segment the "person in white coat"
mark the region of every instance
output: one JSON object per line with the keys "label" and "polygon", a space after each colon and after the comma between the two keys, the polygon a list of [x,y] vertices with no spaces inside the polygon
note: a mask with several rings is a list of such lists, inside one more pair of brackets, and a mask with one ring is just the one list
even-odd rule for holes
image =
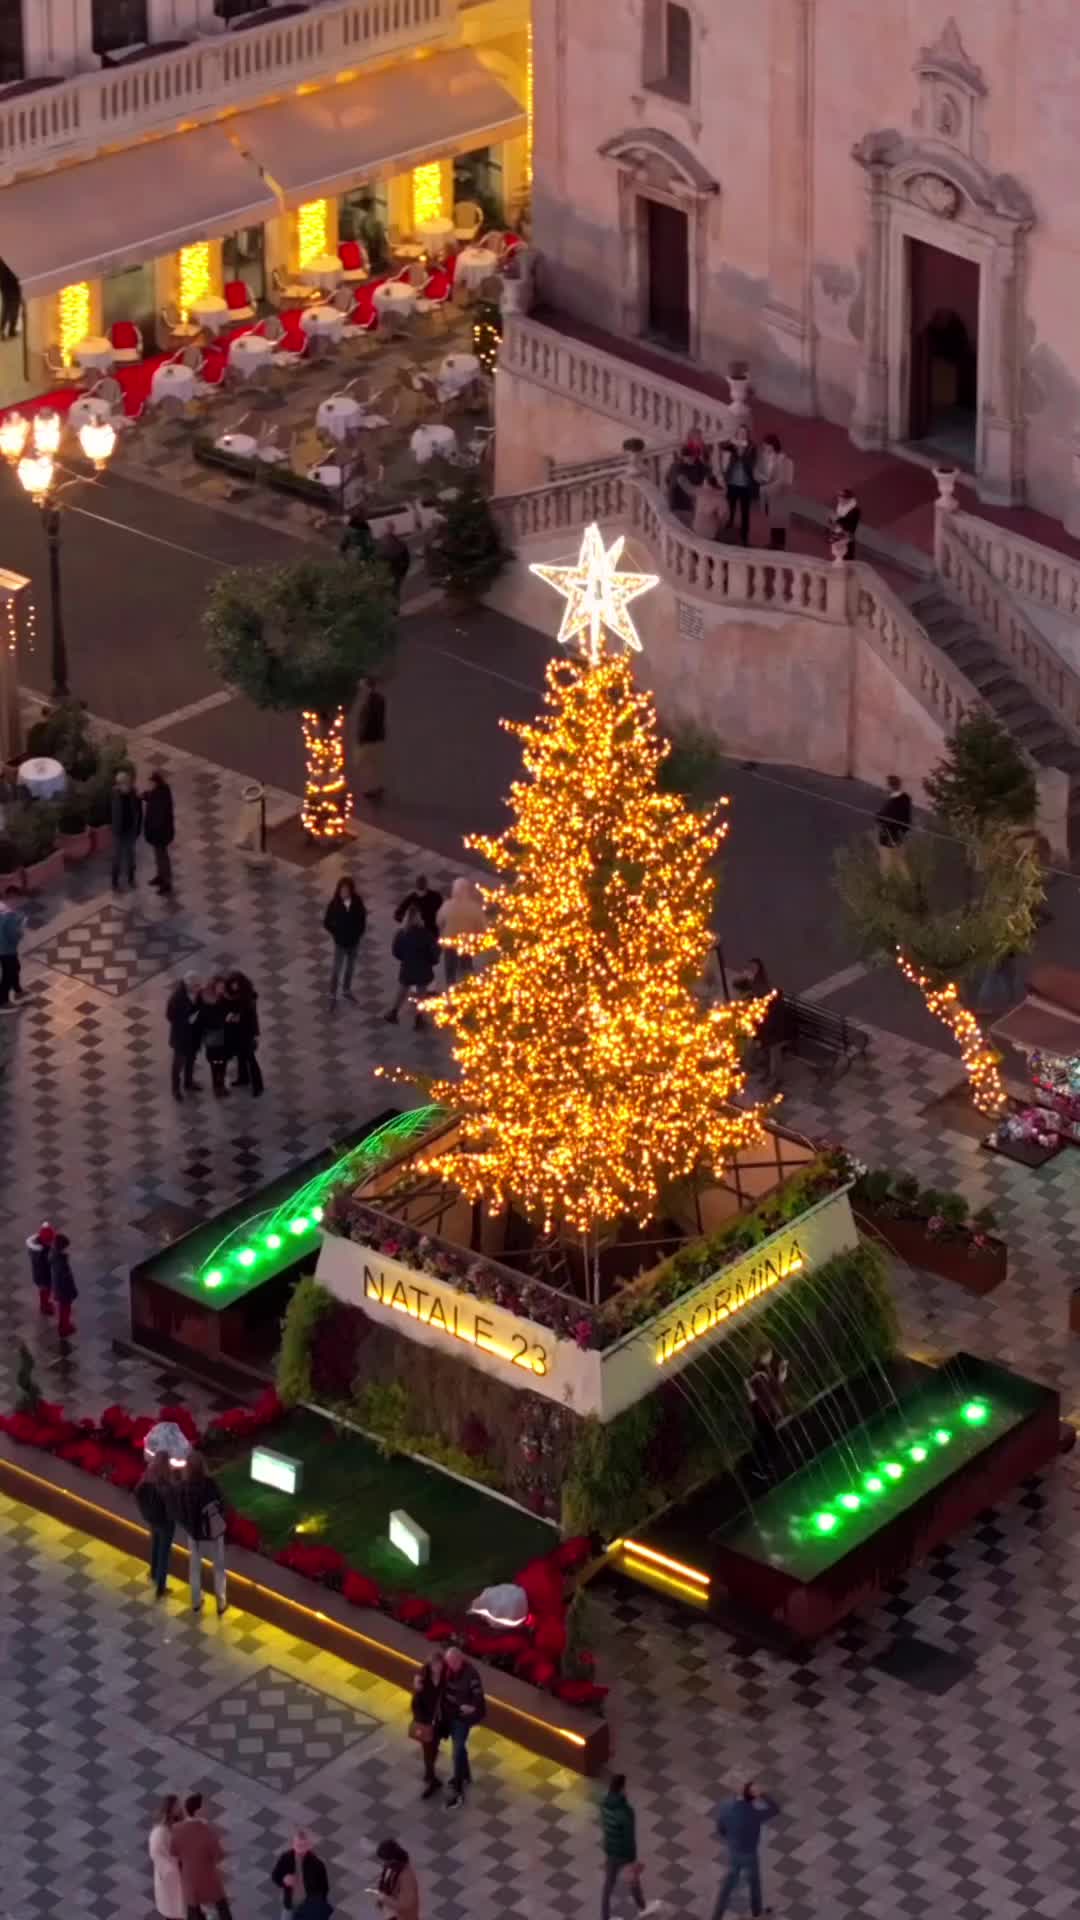
{"label": "person in white coat", "polygon": [[442,947],[446,985],[451,987],[460,976],[472,971],[474,955],[457,951],[445,942],[458,935],[472,935],[484,932],[486,923],[483,901],[475,882],[460,875],[453,882],[450,896],[439,909],[437,916],[437,928]]}
{"label": "person in white coat", "polygon": [[155,1908],[162,1920],[186,1920],[187,1910],[183,1894],[180,1866],[172,1847],[172,1829],[182,1821],[183,1815],[179,1798],[175,1795],[167,1795],[149,1834],[148,1848],[153,1871]]}

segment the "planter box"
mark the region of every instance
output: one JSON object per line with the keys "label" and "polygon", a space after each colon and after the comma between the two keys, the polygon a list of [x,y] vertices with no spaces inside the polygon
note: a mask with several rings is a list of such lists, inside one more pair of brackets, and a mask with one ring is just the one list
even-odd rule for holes
{"label": "planter box", "polygon": [[64,854],[58,846],[49,856],[42,860],[26,866],[23,870],[25,888],[27,892],[41,892],[62,879],[64,874]]}
{"label": "planter box", "polygon": [[95,853],[112,853],[112,832],[110,824],[102,826],[93,826],[88,829],[92,837],[92,848]]}
{"label": "planter box", "polygon": [[79,832],[67,834],[58,832],[58,846],[66,864],[78,864],[87,858],[94,849],[94,830],[87,826]]}
{"label": "planter box", "polygon": [[872,1237],[884,1243],[889,1250],[912,1266],[958,1284],[970,1292],[980,1296],[990,1293],[1005,1280],[1007,1272],[1007,1245],[993,1236],[985,1249],[974,1248],[968,1239],[947,1239],[930,1235],[921,1221],[902,1219],[864,1207],[855,1207],[856,1224]]}

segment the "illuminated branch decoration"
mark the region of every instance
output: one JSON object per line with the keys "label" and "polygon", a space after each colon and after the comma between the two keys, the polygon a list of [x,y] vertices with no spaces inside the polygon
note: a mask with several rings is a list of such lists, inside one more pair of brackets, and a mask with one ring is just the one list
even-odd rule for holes
{"label": "illuminated branch decoration", "polygon": [[994,1118],[1005,1110],[1006,1096],[999,1069],[1000,1057],[987,1042],[974,1015],[960,1003],[957,987],[954,981],[935,988],[926,975],[918,970],[904,954],[898,951],[897,962],[902,973],[923,995],[928,1011],[950,1029],[960,1051],[963,1064],[971,1086],[974,1105],[981,1112]]}
{"label": "illuminated branch decoration", "polygon": [[208,242],[200,241],[182,248],[179,257],[179,305],[182,318],[186,323],[192,303],[210,291],[211,280],[210,265],[210,251]]}
{"label": "illuminated branch decoration", "polygon": [[328,715],[306,710],[301,716],[306,765],[306,777],[302,821],[306,832],[314,839],[335,839],[344,836],[352,810],[352,799],[346,780],[344,738],[345,712],[340,708]]}
{"label": "illuminated branch decoration", "polygon": [[300,205],[297,211],[298,266],[301,270],[328,251],[328,203],[324,198]]}
{"label": "illuminated branch decoration", "polygon": [[606,580],[613,625],[627,638],[626,601],[646,585],[641,576],[615,574],[618,545],[608,555],[593,528],[570,586],[582,570],[579,637],[585,657],[550,664],[544,714],[535,723],[508,726],[522,740],[525,776],[510,789],[511,824],[501,836],[470,841],[490,864],[499,883],[483,890],[491,921],[486,932],[454,940],[456,948],[490,955],[490,963],[432,1003],[435,1022],[449,1030],[457,1074],[432,1085],[429,1096],[461,1116],[458,1142],[431,1169],[497,1209],[513,1201],[544,1232],[564,1229],[591,1241],[625,1218],[646,1222],[667,1182],[716,1172],[735,1151],[761,1139],[761,1108],[730,1105],[744,1085],[739,1046],[761,1020],[764,1001],[709,1010],[694,994],[710,944],[711,865],[728,831],[721,809],[695,815],[677,795],[660,792],[656,776],[669,747],[660,739],[652,697],[636,688],[626,654],[603,654],[594,635],[588,577]]}
{"label": "illuminated branch decoration", "polygon": [[412,172],[413,223],[415,227],[424,221],[439,218],[443,211],[442,166],[438,160],[419,165]]}

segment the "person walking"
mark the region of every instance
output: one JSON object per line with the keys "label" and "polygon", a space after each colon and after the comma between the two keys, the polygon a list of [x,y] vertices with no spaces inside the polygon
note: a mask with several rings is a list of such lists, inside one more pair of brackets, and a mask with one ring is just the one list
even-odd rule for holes
{"label": "person walking", "polygon": [[374,802],[381,800],[385,786],[385,751],[387,720],[386,699],[373,676],[367,676],[364,681],[361,700],[357,710],[354,737],[355,744],[354,761],[355,787],[363,797]]}
{"label": "person walking", "polygon": [[55,1232],[50,1249],[50,1280],[52,1296],[58,1310],[57,1332],[62,1340],[71,1337],[76,1331],[71,1317],[73,1305],[78,1295],[69,1255],[70,1240],[63,1232]]}
{"label": "person walking", "polygon": [[752,1915],[760,1916],[763,1912],[759,1850],[762,1826],[780,1812],[778,1804],[766,1794],[760,1794],[754,1781],[748,1781],[738,1796],[717,1809],[715,1817],[718,1833],[726,1840],[729,1851],[729,1869],[720,1887],[712,1920],[721,1920],[731,1896],[744,1874],[748,1880]]}
{"label": "person walking", "polygon": [[[437,941],[425,925],[418,909],[410,908],[403,925],[392,941],[392,956],[399,964],[399,988],[392,1007],[383,1017],[386,1022],[396,1024],[401,1008],[411,996],[416,1001],[429,989],[434,977],[439,951]],[[421,1030],[427,1023],[417,1003],[413,1027]]]}
{"label": "person walking", "polygon": [[16,336],[23,299],[21,282],[6,260],[0,259],[0,339],[11,339]]}
{"label": "person walking", "polygon": [[169,1565],[175,1525],[169,1498],[171,1471],[168,1453],[160,1450],[151,1457],[135,1490],[134,1497],[140,1513],[150,1532],[149,1574],[155,1585],[156,1598],[162,1598],[167,1590]]}
{"label": "person walking", "polygon": [[764,437],[758,471],[762,500],[769,523],[769,548],[775,550],[785,550],[791,520],[794,488],[794,464],[776,434],[769,434]]}
{"label": "person walking", "polygon": [[272,1882],[281,1890],[283,1913],[304,1916],[304,1920],[326,1920],[332,1910],[329,1903],[330,1883],[325,1864],[315,1851],[310,1834],[301,1827],[293,1833],[291,1845],[280,1854],[271,1873]]}
{"label": "person walking", "polygon": [[171,1794],[165,1797],[148,1837],[148,1852],[152,1864],[155,1908],[161,1920],[186,1920],[187,1906],[184,1898],[180,1865],[173,1844],[173,1832],[183,1822],[183,1813],[178,1796]]}
{"label": "person walking", "polygon": [[40,1314],[44,1317],[51,1317],[54,1312],[52,1296],[51,1253],[56,1230],[46,1221],[33,1233],[27,1237],[26,1246],[29,1258],[32,1282],[38,1293]]}
{"label": "person walking", "polygon": [[604,1872],[601,1896],[601,1920],[610,1920],[611,1901],[618,1878],[625,1872],[628,1878],[631,1894],[638,1911],[644,1913],[647,1907],[641,1881],[642,1866],[637,1856],[636,1819],[634,1810],[626,1795],[626,1776],[620,1772],[611,1776],[608,1790],[600,1805],[601,1830],[604,1854]]}
{"label": "person walking", "polygon": [[373,532],[366,514],[359,507],[350,512],[342,531],[339,542],[339,550],[342,555],[350,555],[367,562],[376,558],[377,550]]}
{"label": "person walking", "polygon": [[435,1650],[414,1678],[412,1696],[410,1734],[419,1744],[422,1760],[424,1785],[421,1798],[430,1799],[438,1790],[441,1780],[436,1770],[439,1745],[446,1732],[445,1710],[446,1666],[442,1651]]}
{"label": "person walking", "polygon": [[169,1504],[174,1523],[182,1527],[189,1540],[189,1578],[193,1613],[202,1610],[202,1562],[204,1555],[211,1560],[218,1615],[224,1614],[228,1606],[225,1543],[226,1520],[224,1504],[219,1488],[208,1472],[202,1454],[193,1450],[182,1468],[176,1470],[170,1484]]}
{"label": "person walking", "polygon": [[907,870],[903,844],[911,830],[913,809],[911,798],[898,775],[889,774],[886,784],[886,797],[876,816],[878,855],[881,871],[885,874]]}
{"label": "person walking", "polygon": [[227,1011],[224,992],[224,983],[220,976],[215,976],[200,989],[196,1030],[198,1041],[204,1049],[211,1076],[212,1091],[217,1098],[225,1097],[227,1091],[226,1078],[228,1037],[226,1023]]}
{"label": "person walking", "polygon": [[185,1818],[171,1830],[171,1842],[179,1864],[187,1920],[203,1920],[204,1907],[214,1906],[219,1920],[232,1920],[230,1904],[226,1895],[222,1871],[224,1851],[218,1831],[206,1818],[202,1793],[188,1794],[184,1804]]}
{"label": "person walking", "polygon": [[407,543],[391,525],[378,545],[378,552],[390,575],[394,594],[395,606],[400,609],[402,590],[411,565],[411,555]]}
{"label": "person walking", "polygon": [[156,769],[151,773],[148,787],[143,797],[143,836],[153,852],[155,863],[155,873],[149,884],[166,895],[171,893],[173,880],[170,849],[175,836],[175,818],[172,791],[163,773]]}
{"label": "person walking", "polygon": [[264,1081],[257,1055],[259,1028],[257,991],[248,977],[240,971],[235,971],[226,977],[224,988],[226,1031],[226,1060],[235,1059],[237,1064],[235,1087],[250,1086],[252,1097],[260,1097],[264,1090]]}
{"label": "person walking", "polygon": [[445,942],[461,935],[473,936],[483,934],[487,926],[483,899],[476,884],[468,877],[460,876],[453,881],[450,896],[439,908],[436,917],[437,934],[441,944],[446,986],[451,987],[460,976],[471,973],[475,958],[472,953],[459,951]]}
{"label": "person walking", "polygon": [[134,889],[136,882],[136,848],[142,825],[143,812],[142,801],[134,788],[131,773],[121,768],[116,774],[111,796],[112,866],[112,889],[119,891],[121,872],[125,873],[130,887]]}
{"label": "person walking", "polygon": [[421,874],[417,878],[413,888],[401,901],[394,912],[394,921],[403,922],[411,910],[415,909],[419,914],[427,930],[436,938],[438,933],[438,915],[443,902],[443,895],[430,885],[426,875]]}
{"label": "person walking", "polygon": [[728,504],[727,532],[731,532],[738,521],[739,539],[744,547],[749,545],[749,531],[751,506],[758,492],[757,469],[757,455],[747,427],[741,424],[723,453],[723,474]]}
{"label": "person walking", "polygon": [[25,929],[26,920],[21,903],[22,897],[18,889],[10,885],[5,890],[0,912],[0,1012],[15,1012],[23,1001],[23,993],[19,950]]}
{"label": "person walking", "polygon": [[184,1092],[199,1091],[199,1084],[194,1077],[194,1068],[202,1038],[202,1006],[199,977],[190,972],[173,988],[166,1005],[171,1061],[170,1083],[173,1098],[182,1102]]}
{"label": "person walking", "polygon": [[447,1805],[453,1807],[463,1803],[466,1789],[472,1779],[468,1751],[468,1740],[473,1727],[483,1721],[486,1715],[486,1702],[479,1672],[458,1647],[450,1646],[445,1657],[444,1715],[452,1750],[453,1768],[447,1796]]}
{"label": "person walking", "polygon": [[856,497],[849,487],[845,487],[836,495],[829,528],[830,536],[833,540],[846,539],[846,552],[842,557],[850,562],[856,558],[855,535],[861,519],[861,509]]}
{"label": "person walking", "polygon": [[366,907],[350,876],[341,876],[324,914],[323,928],[332,936],[333,956],[330,984],[330,1006],[335,1006],[339,988],[346,1000],[353,1001],[352,982],[358,949],[367,925]]}
{"label": "person walking", "polygon": [[375,1898],[380,1911],[392,1920],[419,1920],[419,1890],[417,1877],[408,1853],[399,1843],[392,1839],[385,1839],[377,1846],[376,1855],[380,1868]]}

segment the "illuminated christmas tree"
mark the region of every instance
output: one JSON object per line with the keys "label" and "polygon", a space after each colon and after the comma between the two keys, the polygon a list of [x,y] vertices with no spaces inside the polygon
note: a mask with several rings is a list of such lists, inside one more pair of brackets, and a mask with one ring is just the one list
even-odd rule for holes
{"label": "illuminated christmas tree", "polygon": [[659,791],[657,772],[669,748],[660,738],[652,697],[635,687],[628,656],[605,650],[604,629],[637,648],[627,603],[653,583],[650,577],[615,572],[622,541],[606,553],[597,528],[587,530],[578,567],[534,569],[568,598],[559,638],[580,654],[549,666],[545,714],[533,724],[506,724],[523,740],[525,776],[511,788],[512,823],[500,837],[472,840],[498,878],[485,892],[490,928],[451,944],[491,958],[431,1005],[435,1020],[450,1031],[457,1075],[430,1086],[431,1097],[461,1116],[458,1140],[431,1168],[494,1209],[513,1204],[545,1233],[567,1232],[591,1245],[620,1222],[650,1220],[668,1182],[714,1174],[735,1150],[761,1139],[760,1108],[736,1109],[729,1103],[744,1084],[737,1043],[761,1020],[763,1002],[709,1009],[695,994],[711,942],[708,915],[714,884],[709,867],[727,832],[721,809],[695,815],[677,795]]}

